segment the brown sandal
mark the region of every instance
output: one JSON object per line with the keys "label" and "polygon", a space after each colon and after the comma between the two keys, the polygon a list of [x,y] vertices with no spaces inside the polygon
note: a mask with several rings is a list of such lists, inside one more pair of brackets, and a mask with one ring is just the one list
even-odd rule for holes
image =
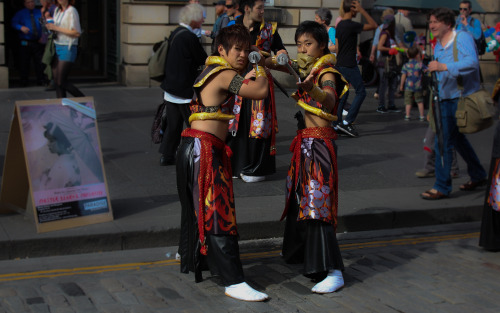
{"label": "brown sandal", "polygon": [[465,191],[472,191],[476,189],[477,187],[481,186],[486,185],[487,181],[486,179],[483,179],[476,182],[474,182],[470,181],[460,186],[460,190]]}
{"label": "brown sandal", "polygon": [[431,192],[433,191],[429,190],[421,194],[422,199],[429,200],[439,200],[444,198],[448,198],[448,195],[442,193],[436,190],[436,192]]}

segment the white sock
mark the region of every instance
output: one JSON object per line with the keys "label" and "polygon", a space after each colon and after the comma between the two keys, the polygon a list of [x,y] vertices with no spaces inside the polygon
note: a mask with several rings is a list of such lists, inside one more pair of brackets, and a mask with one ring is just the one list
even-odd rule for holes
{"label": "white sock", "polygon": [[319,293],[331,293],[343,287],[344,286],[344,282],[342,274],[343,273],[339,270],[332,270],[334,271],[330,271],[325,279],[317,284],[312,288],[312,292]]}
{"label": "white sock", "polygon": [[235,284],[225,287],[225,294],[230,297],[240,300],[247,301],[263,301],[268,299],[268,295],[264,293],[257,291],[251,287],[245,282],[241,283]]}

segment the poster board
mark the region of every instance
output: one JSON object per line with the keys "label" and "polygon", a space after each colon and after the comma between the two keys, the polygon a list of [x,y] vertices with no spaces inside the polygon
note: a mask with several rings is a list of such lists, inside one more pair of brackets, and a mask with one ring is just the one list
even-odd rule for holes
{"label": "poster board", "polygon": [[92,97],[81,98],[17,101],[10,130],[6,153],[0,198],[0,213],[17,212],[33,216],[37,232],[46,232],[111,221],[113,217],[101,152],[94,102]]}

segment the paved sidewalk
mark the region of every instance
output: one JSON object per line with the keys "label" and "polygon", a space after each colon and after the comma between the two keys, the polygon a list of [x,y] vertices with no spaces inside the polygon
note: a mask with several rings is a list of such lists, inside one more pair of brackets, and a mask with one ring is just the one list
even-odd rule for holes
{"label": "paved sidewalk", "polygon": [[[94,97],[97,109],[99,133],[115,221],[37,235],[34,223],[29,217],[14,213],[0,216],[0,259],[23,257],[176,245],[181,213],[176,191],[175,167],[159,167],[158,146],[150,143],[149,131],[156,105],[161,102],[162,94],[158,87],[144,88],[118,86],[111,84],[79,86],[86,95]],[[373,90],[368,89],[368,95],[361,109],[356,125],[360,134],[359,138],[340,137],[337,141],[340,191],[339,198],[339,232],[345,232],[472,221],[479,220],[484,197],[484,188],[473,192],[458,191],[458,185],[468,180],[464,163],[460,158],[460,177],[454,180],[454,191],[449,199],[427,201],[420,199],[419,194],[433,185],[433,179],[419,179],[413,173],[423,166],[422,140],[428,123],[416,121],[404,122],[404,113],[378,114],[376,101],[371,97]],[[288,149],[297,129],[293,116],[298,109],[293,100],[276,91],[278,120],[280,132],[277,137],[277,172],[262,183],[250,184],[235,179],[234,187],[237,215],[241,239],[269,238],[282,236],[284,224],[278,221],[284,205],[285,178],[291,155]],[[46,92],[39,88],[0,90],[0,165],[3,165],[11,118],[15,101],[54,97],[55,92]],[[491,128],[480,133],[468,136],[485,168],[489,168],[493,130]],[[397,98],[397,105],[402,108],[403,100]]]}

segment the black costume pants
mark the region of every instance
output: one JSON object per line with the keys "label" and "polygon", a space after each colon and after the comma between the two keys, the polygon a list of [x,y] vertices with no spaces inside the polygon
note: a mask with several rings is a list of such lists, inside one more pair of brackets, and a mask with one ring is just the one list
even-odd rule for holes
{"label": "black costume pants", "polygon": [[274,174],[276,171],[276,163],[274,155],[270,155],[271,143],[271,136],[265,139],[258,139],[249,137],[251,119],[252,115],[252,101],[248,99],[243,99],[243,103],[241,109],[241,113],[238,125],[238,130],[235,136],[229,136],[227,142],[233,153],[231,160],[233,176],[238,176],[242,174],[249,176],[262,176]]}
{"label": "black costume pants", "polygon": [[304,263],[304,275],[317,279],[323,279],[330,270],[344,270],[344,267],[335,231],[334,226],[328,223],[318,220],[311,220],[297,221],[299,206],[297,201],[291,201],[286,218],[285,230],[283,242],[282,254],[286,262],[292,264]]}
{"label": "black costume pants", "polygon": [[492,188],[492,178],[495,174],[495,166],[496,160],[500,158],[500,123],[497,123],[493,143],[493,148],[490,168],[488,178],[488,183],[486,191],[481,225],[481,229],[479,243],[484,249],[494,251],[500,251],[500,211],[495,211],[487,201],[490,193],[490,188]]}
{"label": "black costume pants", "polygon": [[200,246],[198,224],[197,216],[199,191],[198,183],[199,163],[194,161],[193,153],[195,138],[183,137],[177,153],[176,171],[177,173],[177,187],[182,209],[181,214],[181,230],[179,246],[179,253],[181,256],[181,272],[186,273],[190,271],[195,272],[195,278],[196,282],[202,281],[202,275],[201,271],[209,269],[213,275],[220,275],[225,286],[236,284],[244,281],[243,271],[240,259],[239,248],[237,236],[207,234],[206,242],[208,247],[207,257],[200,253]]}

